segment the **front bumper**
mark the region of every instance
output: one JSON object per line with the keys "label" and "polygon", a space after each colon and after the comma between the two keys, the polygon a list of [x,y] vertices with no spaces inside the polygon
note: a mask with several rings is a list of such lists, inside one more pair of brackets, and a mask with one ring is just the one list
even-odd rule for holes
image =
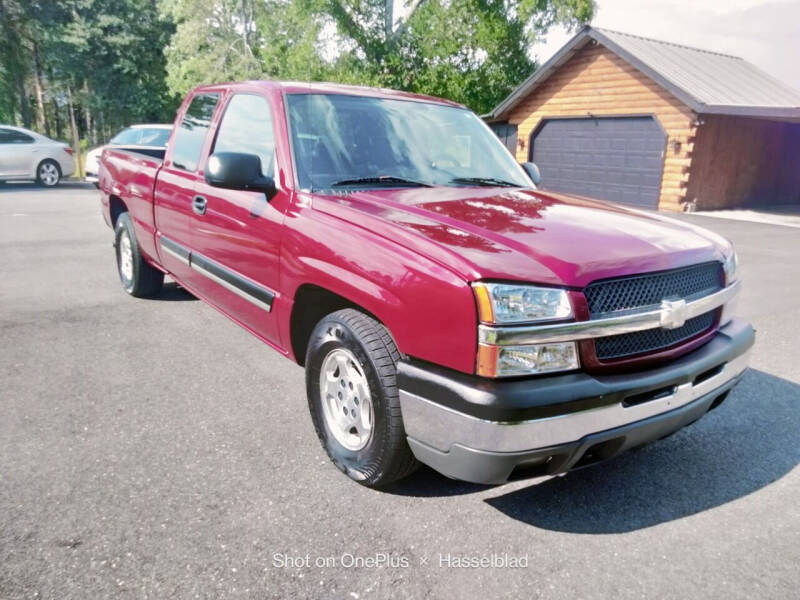
{"label": "front bumper", "polygon": [[402,360],[398,369],[401,407],[409,444],[418,460],[453,478],[480,483],[502,483],[516,477],[558,473],[612,457],[631,447],[663,437],[700,418],[739,381],[747,366],[749,351],[755,340],[752,326],[733,319],[706,345],[662,367],[634,373],[600,376],[578,373],[507,381],[486,379]]}

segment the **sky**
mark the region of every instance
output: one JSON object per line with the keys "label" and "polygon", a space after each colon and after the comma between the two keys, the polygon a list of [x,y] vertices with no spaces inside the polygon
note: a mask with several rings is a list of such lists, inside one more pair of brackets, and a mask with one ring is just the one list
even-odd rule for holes
{"label": "sky", "polygon": [[[594,26],[739,56],[749,61],[773,76],[800,91],[800,0],[597,0],[598,9],[592,22]],[[550,31],[545,42],[534,46],[532,52],[542,64],[575,34],[559,28]]]}

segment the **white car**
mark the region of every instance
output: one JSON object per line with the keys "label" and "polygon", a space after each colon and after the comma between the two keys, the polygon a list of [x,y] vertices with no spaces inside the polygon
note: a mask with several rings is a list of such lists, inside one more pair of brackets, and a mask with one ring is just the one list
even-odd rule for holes
{"label": "white car", "polygon": [[42,135],[23,128],[5,125],[0,125],[0,182],[11,180],[34,180],[43,186],[50,187],[57,185],[62,178],[73,174],[75,170],[75,163],[70,145],[52,140]]}
{"label": "white car", "polygon": [[172,124],[136,124],[121,131],[111,139],[107,145],[96,148],[88,152],[85,165],[86,181],[97,184],[98,180],[99,162],[103,149],[109,147],[123,147],[140,151],[152,150],[157,151],[163,151],[166,147],[168,139],[172,129]]}

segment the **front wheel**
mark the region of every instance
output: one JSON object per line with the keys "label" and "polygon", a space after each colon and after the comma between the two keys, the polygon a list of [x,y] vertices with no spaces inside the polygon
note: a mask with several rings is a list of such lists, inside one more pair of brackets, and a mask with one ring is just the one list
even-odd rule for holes
{"label": "front wheel", "polygon": [[306,378],[309,408],[318,437],[330,458],[338,468],[354,480],[369,487],[377,487],[409,475],[418,465],[407,443],[401,415],[396,379],[396,365],[399,353],[387,329],[376,320],[354,309],[344,309],[328,315],[319,322],[311,335],[306,356]]}
{"label": "front wheel", "polygon": [[152,296],[160,292],[163,286],[164,273],[156,269],[146,262],[139,249],[134,230],[132,221],[128,213],[124,212],[118,217],[115,228],[115,245],[117,266],[120,279],[124,289],[129,294],[136,297],[147,297]]}
{"label": "front wheel", "polygon": [[37,169],[37,182],[44,187],[54,187],[59,183],[61,176],[61,172],[58,164],[54,160],[47,159],[40,163]]}

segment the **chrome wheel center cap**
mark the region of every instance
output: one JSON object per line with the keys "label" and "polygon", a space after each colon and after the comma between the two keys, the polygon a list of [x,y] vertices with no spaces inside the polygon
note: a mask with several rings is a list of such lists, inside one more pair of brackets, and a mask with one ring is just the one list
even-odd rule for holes
{"label": "chrome wheel center cap", "polygon": [[351,451],[358,451],[366,446],[371,436],[373,427],[373,410],[369,388],[363,369],[353,354],[348,349],[338,348],[331,351],[324,359],[320,373],[320,390],[322,398],[323,411],[327,427],[340,444]]}

